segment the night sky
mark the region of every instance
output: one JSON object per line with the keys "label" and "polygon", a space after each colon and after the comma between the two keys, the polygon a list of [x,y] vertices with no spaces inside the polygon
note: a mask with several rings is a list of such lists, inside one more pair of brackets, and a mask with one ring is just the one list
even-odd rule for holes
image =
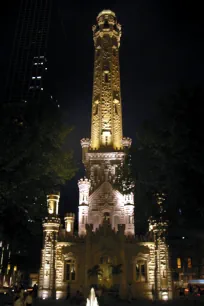
{"label": "night sky", "polygon": [[[97,14],[104,9],[112,9],[116,14],[119,22],[122,26],[122,33],[120,53],[121,79],[124,136],[133,137],[133,143],[136,147],[136,131],[145,119],[153,117],[156,112],[156,101],[165,94],[172,91],[182,84],[193,84],[202,83],[204,66],[203,56],[204,52],[203,42],[204,19],[200,1],[168,0],[100,1],[79,1],[57,0],[54,6],[50,30],[50,35],[48,47],[48,69],[51,94],[55,95],[61,105],[67,112],[67,122],[75,127],[69,142],[67,146],[74,149],[76,159],[80,164],[81,154],[80,139],[84,137],[90,137],[91,105],[94,51],[92,35],[92,26],[95,22]],[[14,1],[7,0],[1,8],[1,45],[0,52],[1,74],[1,91],[4,92],[5,82],[15,27],[19,1]],[[82,166],[75,179],[70,182],[62,191],[61,212],[71,210],[77,213],[78,199],[78,190],[76,184],[79,177],[84,175]]]}

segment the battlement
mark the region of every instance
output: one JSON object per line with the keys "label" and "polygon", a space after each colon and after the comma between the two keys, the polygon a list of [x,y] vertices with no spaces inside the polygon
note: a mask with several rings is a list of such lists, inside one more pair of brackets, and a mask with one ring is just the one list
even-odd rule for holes
{"label": "battlement", "polygon": [[116,17],[115,13],[112,11],[108,9],[106,9],[102,10],[98,15],[97,18],[98,20],[101,16],[106,15],[110,15],[114,17]]}
{"label": "battlement", "polygon": [[78,186],[81,191],[81,189],[90,188],[91,183],[89,179],[85,178],[84,179],[80,178],[82,179],[78,180]]}
{"label": "battlement", "polygon": [[132,139],[128,137],[123,137],[122,142],[123,147],[128,148],[130,148],[132,143]]}
{"label": "battlement", "polygon": [[90,144],[90,139],[88,138],[84,138],[80,140],[81,146],[83,148],[89,148]]}

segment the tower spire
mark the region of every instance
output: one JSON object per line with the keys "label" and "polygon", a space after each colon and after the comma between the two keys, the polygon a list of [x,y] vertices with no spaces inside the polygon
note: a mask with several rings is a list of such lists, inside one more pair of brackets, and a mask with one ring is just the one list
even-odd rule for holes
{"label": "tower spire", "polygon": [[92,105],[91,139],[91,149],[96,150],[105,147],[109,147],[115,150],[121,150],[123,146],[122,143],[122,121],[121,98],[120,83],[119,60],[119,51],[121,32],[121,27],[116,18],[115,13],[109,10],[103,10],[97,17],[97,24],[93,26],[93,36],[95,49],[94,72],[93,94]]}

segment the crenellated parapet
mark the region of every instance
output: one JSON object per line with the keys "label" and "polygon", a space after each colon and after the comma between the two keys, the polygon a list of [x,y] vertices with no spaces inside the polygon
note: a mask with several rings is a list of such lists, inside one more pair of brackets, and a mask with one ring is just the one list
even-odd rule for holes
{"label": "crenellated parapet", "polygon": [[95,25],[92,27],[94,38],[94,42],[96,46],[98,36],[102,37],[104,37],[102,36],[110,32],[111,36],[115,36],[117,43],[117,47],[121,46],[120,45],[120,40],[122,32],[121,31],[121,26],[117,21],[115,13],[110,10],[104,10],[98,14],[97,19],[97,25]]}
{"label": "crenellated parapet", "polygon": [[81,147],[84,148],[89,148],[90,144],[90,139],[88,138],[83,138],[82,140],[81,138],[80,144],[81,142]]}

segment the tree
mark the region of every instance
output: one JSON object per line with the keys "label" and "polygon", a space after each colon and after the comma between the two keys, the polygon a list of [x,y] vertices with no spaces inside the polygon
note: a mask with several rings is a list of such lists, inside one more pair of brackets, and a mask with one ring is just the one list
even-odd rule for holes
{"label": "tree", "polygon": [[73,161],[73,153],[64,148],[68,136],[72,129],[64,123],[63,112],[55,100],[51,97],[44,96],[42,100],[34,100],[24,103],[1,104],[0,108],[0,137],[1,141],[0,154],[0,199],[1,203],[0,214],[0,230],[3,236],[14,248],[18,248],[20,243],[21,247],[29,241],[31,233],[34,235],[41,230],[40,223],[47,210],[46,199],[46,195],[51,192],[58,190],[60,186],[73,177],[76,171],[76,167]]}
{"label": "tree", "polygon": [[160,110],[157,120],[147,122],[137,135],[138,143],[138,148],[135,159],[137,160],[138,172],[137,176],[139,184],[148,192],[152,194],[159,192],[165,193],[167,197],[165,204],[172,221],[172,222],[183,221],[186,226],[191,225],[198,226],[202,224],[204,212],[202,191],[204,187],[204,135],[202,129],[203,116],[201,111],[200,104],[204,99],[204,90],[201,88],[192,88],[188,89],[181,89],[159,102]]}
{"label": "tree", "polygon": [[131,157],[130,151],[125,151],[126,154],[122,163],[117,167],[116,172],[116,177],[113,187],[119,191],[123,194],[129,194],[134,191],[135,184],[132,172]]}
{"label": "tree", "polygon": [[98,276],[102,276],[103,274],[103,273],[99,265],[94,265],[92,268],[88,269],[87,273],[89,278],[93,280],[94,283],[98,282],[96,280]]}

